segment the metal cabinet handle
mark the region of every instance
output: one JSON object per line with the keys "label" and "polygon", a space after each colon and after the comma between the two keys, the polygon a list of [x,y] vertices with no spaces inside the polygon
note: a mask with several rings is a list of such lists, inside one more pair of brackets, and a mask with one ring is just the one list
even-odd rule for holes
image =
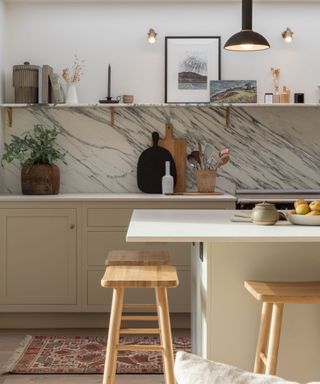
{"label": "metal cabinet handle", "polygon": [[75,228],[75,224],[70,224],[70,229],[74,229]]}

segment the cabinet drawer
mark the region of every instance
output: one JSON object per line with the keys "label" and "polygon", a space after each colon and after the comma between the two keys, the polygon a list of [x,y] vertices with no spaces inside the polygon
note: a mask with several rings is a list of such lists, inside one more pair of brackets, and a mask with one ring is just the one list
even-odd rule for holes
{"label": "cabinet drawer", "polygon": [[[112,293],[113,289],[103,288],[99,285],[104,273],[102,269],[98,271],[88,271],[88,289],[87,304],[90,312],[90,306],[94,306],[96,311],[98,306],[100,306],[102,312],[109,312],[111,308]],[[190,271],[184,270],[178,270],[179,286],[175,288],[168,289],[169,303],[170,312],[190,312]],[[155,303],[155,293],[154,289],[146,289],[134,288],[134,289],[125,289],[125,303],[133,304],[150,303]]]}
{"label": "cabinet drawer", "polygon": [[126,243],[126,232],[122,231],[106,232],[95,232],[87,232],[87,266],[104,266],[105,260],[109,251],[117,249],[126,249],[137,250],[141,249],[160,250],[165,250],[169,252],[170,256],[170,262],[174,265],[182,265],[186,266],[190,265],[190,244],[186,243]]}
{"label": "cabinet drawer", "polygon": [[103,209],[95,208],[89,208],[87,211],[87,225],[90,227],[127,227],[129,224],[133,209],[123,209],[115,208],[117,209],[107,208]]}

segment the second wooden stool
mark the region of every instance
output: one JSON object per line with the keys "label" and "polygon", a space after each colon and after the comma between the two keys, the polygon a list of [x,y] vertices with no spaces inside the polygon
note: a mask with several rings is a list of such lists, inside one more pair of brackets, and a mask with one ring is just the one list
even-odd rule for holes
{"label": "second wooden stool", "polygon": [[273,282],[251,281],[245,281],[245,288],[252,294],[255,299],[262,302],[262,309],[260,327],[256,351],[254,369],[254,373],[264,373],[264,367],[266,374],[276,375],[276,372],[282,319],[284,304],[320,304],[320,282]]}
{"label": "second wooden stool", "polygon": [[[109,288],[113,288],[113,295],[106,352],[106,357],[103,380],[103,384],[113,384],[115,380],[117,358],[117,354],[119,350],[158,351],[162,352],[163,358],[163,366],[166,384],[174,384],[175,382],[173,369],[174,365],[174,361],[167,291],[167,288],[173,288],[178,286],[178,280],[176,268],[168,264],[168,254],[163,252],[129,251],[114,251],[110,253],[106,262],[107,267],[101,282],[102,287]],[[126,288],[151,288],[155,289],[156,301],[156,306],[149,304],[123,304],[124,298],[124,292]],[[161,345],[127,345],[119,343],[119,334],[160,334]],[[121,328],[121,320],[132,321],[153,321],[158,320],[159,324],[159,328]],[[157,309],[157,316],[123,316],[122,312],[123,308],[152,309]]]}

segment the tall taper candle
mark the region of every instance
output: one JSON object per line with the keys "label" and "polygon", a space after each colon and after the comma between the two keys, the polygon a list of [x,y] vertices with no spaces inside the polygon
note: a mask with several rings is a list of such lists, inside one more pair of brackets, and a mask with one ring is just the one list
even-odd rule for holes
{"label": "tall taper candle", "polygon": [[111,66],[109,63],[108,70],[108,98],[112,97],[111,96]]}

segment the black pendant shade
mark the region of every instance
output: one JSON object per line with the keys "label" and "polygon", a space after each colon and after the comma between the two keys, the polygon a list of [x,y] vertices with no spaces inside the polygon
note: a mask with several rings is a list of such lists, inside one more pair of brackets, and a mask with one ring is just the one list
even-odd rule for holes
{"label": "black pendant shade", "polygon": [[242,0],[242,30],[230,37],[223,47],[227,50],[234,51],[255,51],[269,49],[270,46],[267,40],[260,34],[252,30],[252,0]]}

